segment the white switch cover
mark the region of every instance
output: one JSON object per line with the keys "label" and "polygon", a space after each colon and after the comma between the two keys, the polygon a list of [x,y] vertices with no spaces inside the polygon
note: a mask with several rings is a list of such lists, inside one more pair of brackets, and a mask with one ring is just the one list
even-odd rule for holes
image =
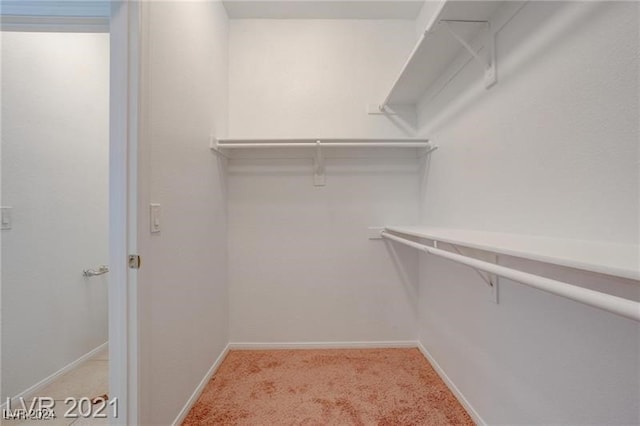
{"label": "white switch cover", "polygon": [[5,230],[13,229],[12,228],[12,207],[1,207],[0,210],[1,211],[0,218],[0,229]]}
{"label": "white switch cover", "polygon": [[159,233],[161,229],[161,208],[160,204],[156,204],[152,203],[150,206],[150,233]]}

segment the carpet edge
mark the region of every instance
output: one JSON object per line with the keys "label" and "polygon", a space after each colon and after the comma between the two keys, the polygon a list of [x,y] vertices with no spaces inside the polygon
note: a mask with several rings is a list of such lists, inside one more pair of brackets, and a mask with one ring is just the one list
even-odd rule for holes
{"label": "carpet edge", "polygon": [[487,424],[463,394],[457,387],[454,382],[450,379],[442,368],[424,346],[418,340],[417,347],[433,368],[458,401],[464,408],[475,423],[480,426],[486,426]]}
{"label": "carpet edge", "polygon": [[228,350],[267,350],[290,349],[362,349],[395,348],[418,348],[419,342],[417,341],[359,341],[325,342],[230,342],[228,346]]}
{"label": "carpet edge", "polygon": [[210,380],[216,372],[230,350],[230,343],[227,344],[221,353],[207,372],[185,404],[182,409],[178,414],[176,418],[172,423],[172,426],[179,426],[185,419],[194,405],[198,400],[203,391]]}

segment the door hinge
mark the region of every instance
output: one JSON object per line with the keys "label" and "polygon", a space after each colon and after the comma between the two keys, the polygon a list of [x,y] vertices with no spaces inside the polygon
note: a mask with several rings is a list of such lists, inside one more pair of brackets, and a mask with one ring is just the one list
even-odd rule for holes
{"label": "door hinge", "polygon": [[141,257],[138,255],[129,255],[128,258],[128,265],[130,269],[140,269],[141,265]]}

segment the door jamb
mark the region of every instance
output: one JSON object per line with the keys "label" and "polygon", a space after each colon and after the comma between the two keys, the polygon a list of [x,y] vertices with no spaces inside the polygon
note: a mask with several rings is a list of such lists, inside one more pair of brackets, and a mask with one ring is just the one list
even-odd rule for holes
{"label": "door jamb", "polygon": [[139,1],[119,0],[112,2],[110,26],[110,120],[109,155],[110,159],[109,174],[109,241],[110,273],[108,297],[109,309],[109,398],[117,398],[118,416],[110,419],[111,424],[134,425],[139,424],[138,402],[139,398],[138,369],[137,270],[128,268],[128,255],[137,252],[137,170],[139,91]]}

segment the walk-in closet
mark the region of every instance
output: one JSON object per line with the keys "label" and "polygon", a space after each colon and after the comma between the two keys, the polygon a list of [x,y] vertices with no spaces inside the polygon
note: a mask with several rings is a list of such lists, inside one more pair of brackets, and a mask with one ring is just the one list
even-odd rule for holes
{"label": "walk-in closet", "polygon": [[[109,401],[116,397],[121,411],[112,424],[195,425],[586,425],[640,425],[640,8],[637,2],[593,1],[220,1],[112,2],[110,6],[109,351]],[[21,209],[13,205],[12,219],[19,222]]]}

